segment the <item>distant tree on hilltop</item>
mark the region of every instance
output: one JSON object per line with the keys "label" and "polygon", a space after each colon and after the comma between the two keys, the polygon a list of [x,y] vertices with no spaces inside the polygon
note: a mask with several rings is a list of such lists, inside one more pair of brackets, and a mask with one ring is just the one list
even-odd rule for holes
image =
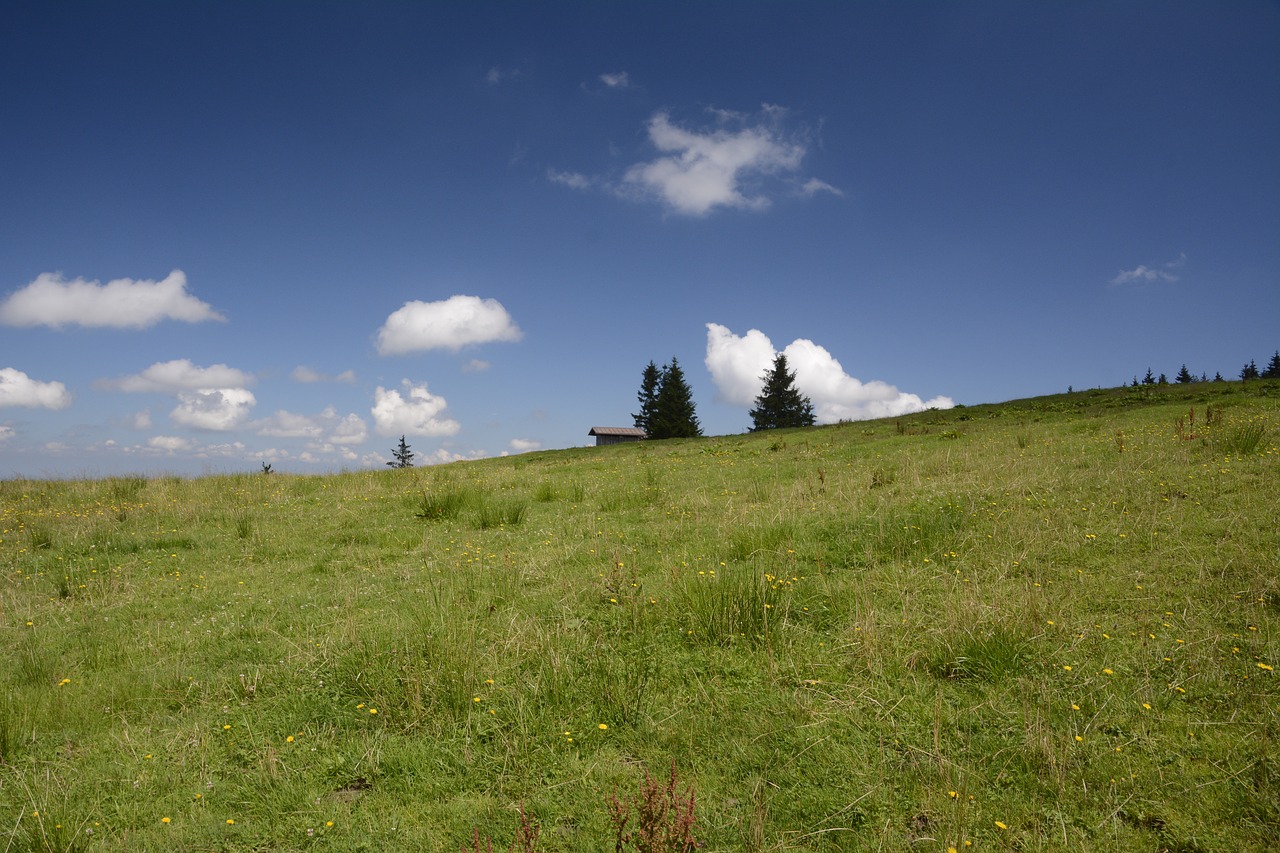
{"label": "distant tree on hilltop", "polygon": [[692,396],[692,392],[675,357],[661,370],[654,400],[654,411],[647,431],[648,437],[657,439],[701,436],[701,430]]}
{"label": "distant tree on hilltop", "polygon": [[389,467],[400,469],[413,467],[413,461],[414,454],[406,443],[405,436],[402,435],[398,447],[393,450],[393,460],[386,463]]}
{"label": "distant tree on hilltop", "polygon": [[1276,351],[1265,369],[1262,371],[1261,376],[1267,378],[1280,378],[1280,351]]}
{"label": "distant tree on hilltop", "polygon": [[1195,381],[1194,377],[1190,374],[1184,362],[1178,374],[1175,377],[1175,381],[1180,384],[1188,384]]}
{"label": "distant tree on hilltop", "polygon": [[1254,360],[1252,360],[1243,367],[1240,373],[1240,380],[1246,380],[1255,379],[1259,378],[1259,371]]}
{"label": "distant tree on hilltop", "polygon": [[762,377],[763,383],[761,394],[755,398],[755,406],[750,412],[753,423],[752,431],[780,428],[812,426],[816,420],[812,403],[808,397],[801,394],[795,386],[795,373],[789,370],[785,354],[778,353],[770,370]]}
{"label": "distant tree on hilltop", "polygon": [[637,396],[640,403],[640,412],[633,414],[634,426],[644,430],[648,436],[652,432],[657,403],[658,390],[661,383],[662,373],[652,359],[645,368],[642,375],[642,384]]}

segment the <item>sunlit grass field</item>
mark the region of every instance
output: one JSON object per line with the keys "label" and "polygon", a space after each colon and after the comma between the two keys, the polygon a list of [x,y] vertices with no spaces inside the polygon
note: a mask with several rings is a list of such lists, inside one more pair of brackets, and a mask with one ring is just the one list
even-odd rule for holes
{"label": "sunlit grass field", "polygon": [[540,824],[539,851],[613,851],[606,798],[672,766],[696,793],[696,834],[706,851],[965,850],[1236,851],[1280,848],[1280,597],[1280,383],[1259,381],[1103,390],[803,430],[567,450],[425,468],[307,477],[278,474],[0,483],[0,851],[463,850],[478,831],[506,850],[524,809]]}

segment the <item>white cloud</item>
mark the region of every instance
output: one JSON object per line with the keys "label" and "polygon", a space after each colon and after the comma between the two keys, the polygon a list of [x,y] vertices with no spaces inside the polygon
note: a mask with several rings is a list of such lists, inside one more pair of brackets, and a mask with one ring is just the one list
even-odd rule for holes
{"label": "white cloud", "polygon": [[49,326],[55,328],[70,325],[140,329],[149,327],[164,320],[178,320],[187,322],[222,321],[225,317],[187,292],[185,273],[175,269],[162,281],[125,279],[112,280],[105,285],[79,278],[67,281],[58,273],[42,273],[31,283],[7,297],[0,305],[0,323],[13,326]]}
{"label": "white cloud", "polygon": [[0,406],[18,406],[31,408],[64,409],[72,403],[72,397],[63,383],[54,381],[46,382],[33,379],[23,372],[12,368],[0,368]]}
{"label": "white cloud", "polygon": [[407,396],[402,396],[399,391],[377,387],[375,393],[375,405],[371,411],[377,433],[386,436],[404,435],[425,436],[454,435],[460,430],[460,423],[444,416],[447,405],[445,398],[430,393],[426,383],[417,386],[405,379],[403,385]]}
{"label": "white cloud", "polygon": [[364,443],[368,436],[367,424],[362,418],[352,412],[330,427],[327,441],[334,444],[347,445],[355,445]]}
{"label": "white cloud", "polygon": [[223,431],[235,429],[246,421],[256,401],[252,392],[242,388],[222,388],[183,391],[178,394],[178,405],[170,414],[171,420],[180,425],[206,430]]}
{"label": "white cloud", "polygon": [[593,181],[585,175],[577,172],[559,171],[549,168],[547,171],[547,177],[551,182],[561,184],[577,190],[584,190],[588,189],[593,185]]}
{"label": "white cloud", "polygon": [[1177,259],[1165,263],[1157,267],[1149,267],[1145,265],[1140,265],[1133,269],[1120,271],[1110,282],[1114,285],[1120,285],[1135,282],[1144,282],[1159,281],[1174,282],[1179,280],[1179,276],[1175,271],[1180,269],[1185,265],[1187,258],[1186,254],[1182,252]]}
{"label": "white cloud", "polygon": [[12,427],[7,425],[0,425],[0,445],[2,445],[15,437],[16,433]]}
{"label": "white cloud", "polygon": [[626,88],[630,85],[629,74],[625,71],[614,73],[606,73],[599,75],[599,79],[609,88]]}
{"label": "white cloud", "polygon": [[195,444],[190,440],[182,437],[172,436],[154,436],[147,440],[147,447],[169,453],[188,450],[192,448]]}
{"label": "white cloud", "polygon": [[344,371],[334,376],[318,372],[306,366],[300,365],[292,371],[291,376],[294,380],[303,383],[335,382],[344,383],[354,383],[356,378],[355,372],[351,370]]}
{"label": "white cloud", "polygon": [[242,388],[252,383],[252,375],[220,363],[206,368],[196,366],[187,358],[153,364],[138,374],[115,380],[104,380],[94,383],[97,387],[128,392],[161,393],[174,393],[180,391],[225,388]]}
{"label": "white cloud", "polygon": [[395,355],[440,348],[456,351],[467,345],[499,341],[519,341],[523,334],[503,306],[495,300],[463,295],[454,295],[445,300],[433,302],[410,301],[389,316],[378,332],[376,346],[381,355]]}
{"label": "white cloud", "polygon": [[320,437],[323,433],[322,429],[311,417],[282,410],[277,410],[271,417],[257,424],[257,434],[264,436],[282,438],[306,438],[315,439]]}
{"label": "white cloud", "polygon": [[[941,396],[925,401],[916,395],[900,391],[893,386],[878,380],[863,382],[848,375],[839,362],[824,348],[807,339],[796,339],[783,350],[789,366],[796,373],[796,387],[812,401],[818,423],[886,417],[934,408],[951,408],[955,403],[949,398]],[[718,398],[733,405],[751,407],[762,389],[762,378],[770,368],[777,352],[768,337],[754,328],[741,337],[719,324],[708,323],[706,365],[718,390]]]}
{"label": "white cloud", "polygon": [[[700,133],[683,129],[672,124],[667,114],[658,112],[649,121],[648,132],[651,143],[666,155],[652,161],[631,166],[623,176],[624,189],[659,198],[675,212],[693,216],[705,216],[717,207],[762,210],[770,204],[769,198],[758,191],[748,189],[749,183],[765,175],[797,169],[805,153],[804,145],[786,139],[771,121],[732,130],[719,128]],[[723,121],[742,123],[743,117],[722,111],[716,115]],[[778,108],[765,109],[767,119],[777,118]]]}
{"label": "white cloud", "polygon": [[132,416],[131,425],[134,429],[145,430],[152,428],[152,419],[150,410],[144,410]]}
{"label": "white cloud", "polygon": [[843,191],[823,181],[816,178],[811,178],[801,186],[801,193],[807,196],[811,196],[821,192],[828,192],[837,196],[844,196]]}
{"label": "white cloud", "polygon": [[522,453],[539,450],[542,446],[541,442],[534,440],[515,438],[508,443],[511,450],[516,453]]}

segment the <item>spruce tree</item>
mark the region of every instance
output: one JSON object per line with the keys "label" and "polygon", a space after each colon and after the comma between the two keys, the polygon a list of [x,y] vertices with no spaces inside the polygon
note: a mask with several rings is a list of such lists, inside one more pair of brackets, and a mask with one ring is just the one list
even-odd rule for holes
{"label": "spruce tree", "polygon": [[1259,371],[1254,360],[1252,360],[1247,364],[1245,365],[1240,374],[1240,380],[1246,380],[1255,379],[1259,378]]}
{"label": "spruce tree", "polygon": [[633,415],[634,426],[644,430],[648,436],[652,436],[658,391],[662,375],[656,364],[651,360],[643,371],[641,388],[637,395],[640,405],[640,412]]}
{"label": "spruce tree", "polygon": [[1184,363],[1176,376],[1175,381],[1180,384],[1188,384],[1194,382],[1194,377],[1189,372],[1185,364]]}
{"label": "spruce tree", "polygon": [[1148,385],[1152,385],[1156,383],[1156,380],[1151,369],[1149,367],[1143,379],[1143,384]]}
{"label": "spruce tree", "polygon": [[406,443],[404,434],[402,435],[398,447],[393,450],[393,460],[386,463],[389,467],[401,469],[413,467],[413,461],[414,454]]}
{"label": "spruce tree", "polygon": [[771,369],[764,374],[762,391],[755,399],[755,406],[750,412],[753,424],[751,431],[780,428],[811,426],[815,423],[814,409],[808,397],[801,394],[795,386],[795,373],[789,370],[785,354],[777,353]]}
{"label": "spruce tree", "polygon": [[670,363],[662,368],[660,373],[649,437],[657,439],[700,436],[701,431],[696,414],[691,391],[677,360],[674,356]]}
{"label": "spruce tree", "polygon": [[1262,371],[1261,376],[1267,378],[1280,378],[1280,351],[1276,351],[1266,368]]}

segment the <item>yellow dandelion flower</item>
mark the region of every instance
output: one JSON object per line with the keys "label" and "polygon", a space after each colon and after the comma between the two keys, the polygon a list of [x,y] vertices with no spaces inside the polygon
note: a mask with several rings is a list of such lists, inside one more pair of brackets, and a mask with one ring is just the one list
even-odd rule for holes
{"label": "yellow dandelion flower", "polygon": [[1257,667],[1266,671],[1273,671],[1273,667],[1265,663],[1257,663]]}
{"label": "yellow dandelion flower", "polygon": [[171,823],[171,818],[167,816],[161,818],[161,823],[166,824],[166,825]]}
{"label": "yellow dandelion flower", "polygon": [[233,825],[235,824],[235,820],[230,818],[226,820],[226,824],[229,825]]}
{"label": "yellow dandelion flower", "polygon": [[372,715],[376,715],[379,711],[375,708],[370,708],[369,710],[369,714]]}
{"label": "yellow dandelion flower", "polygon": [[291,736],[287,736],[286,741],[288,743],[293,743],[295,739],[294,736],[290,735]]}
{"label": "yellow dandelion flower", "polygon": [[598,728],[603,731],[608,729],[608,725],[604,723],[598,724]]}
{"label": "yellow dandelion flower", "polygon": [[997,820],[994,823],[997,828],[1001,830],[1007,830],[1007,825],[1002,822]]}

